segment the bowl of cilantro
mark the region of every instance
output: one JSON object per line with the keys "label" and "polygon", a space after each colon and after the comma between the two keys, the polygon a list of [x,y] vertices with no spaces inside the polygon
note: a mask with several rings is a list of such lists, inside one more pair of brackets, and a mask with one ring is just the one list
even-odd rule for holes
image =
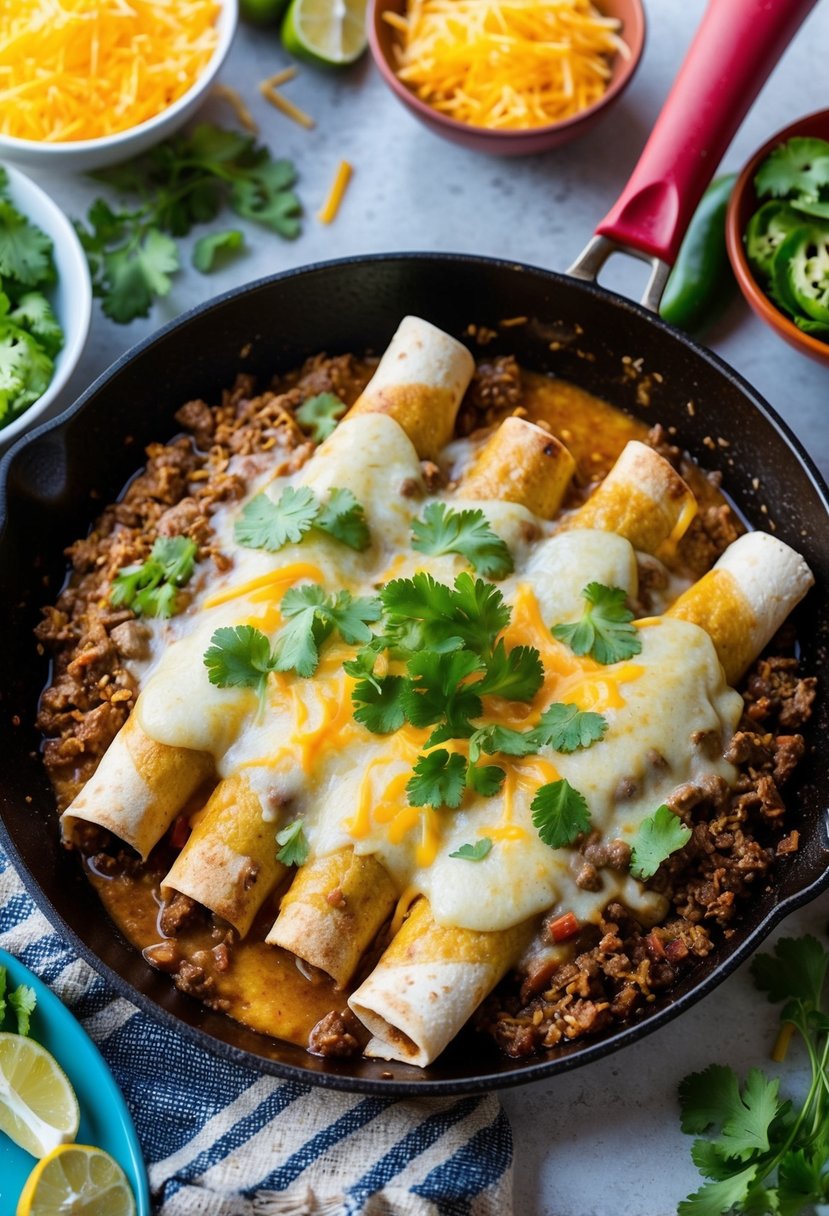
{"label": "bowl of cilantro", "polygon": [[48,195],[17,169],[0,166],[0,448],[5,446],[40,419],[59,396],[77,364],[86,341],[91,318],[92,290],[86,258],[70,221]]}

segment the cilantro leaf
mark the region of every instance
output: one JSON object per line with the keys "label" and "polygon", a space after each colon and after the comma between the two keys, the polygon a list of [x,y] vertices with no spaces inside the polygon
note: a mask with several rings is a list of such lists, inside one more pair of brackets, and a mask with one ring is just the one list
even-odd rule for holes
{"label": "cilantro leaf", "polygon": [[302,866],[306,861],[311,850],[304,832],[303,820],[297,818],[276,834],[276,841],[281,847],[277,853],[277,860],[288,866]]}
{"label": "cilantro leaf", "polygon": [[9,315],[9,320],[26,331],[37,341],[44,352],[53,360],[62,348],[64,341],[64,333],[48,300],[39,291],[28,291],[20,297],[15,308]]}
{"label": "cilantro leaf", "polygon": [[636,629],[632,624],[633,614],[626,606],[626,591],[617,587],[611,588],[592,581],[583,591],[584,598],[588,601],[589,606],[579,621],[571,624],[560,624],[553,627],[552,632],[553,636],[569,645],[575,654],[581,656],[587,654],[602,665],[615,663],[640,653],[642,645]]}
{"label": "cilantro leaf", "polygon": [[498,587],[479,578],[474,579],[465,571],[456,577],[451,595],[452,605],[451,611],[454,623],[467,648],[483,655],[488,655],[498,634],[510,621],[511,611]]}
{"label": "cilantro leaf", "polygon": [[483,837],[474,843],[464,843],[455,851],[449,854],[449,857],[471,861],[481,861],[490,853],[493,846],[491,838]]}
{"label": "cilantro leaf", "polygon": [[499,640],[487,662],[487,669],[482,679],[474,686],[480,695],[496,695],[509,700],[531,701],[545,680],[539,651],[531,647],[519,646],[506,651],[503,640]]}
{"label": "cilantro leaf", "polygon": [[28,1036],[30,1029],[30,1020],[36,1006],[37,1000],[34,989],[29,986],[22,984],[8,994],[8,1004],[14,1012],[16,1019],[16,1030],[19,1035]]}
{"label": "cilantro leaf", "polygon": [[552,848],[560,848],[572,844],[577,837],[588,829],[590,822],[590,813],[584,796],[564,778],[538,788],[531,805],[532,819],[541,840]]}
{"label": "cilantro leaf", "polygon": [[109,599],[112,605],[129,607],[138,615],[168,618],[176,612],[178,599],[176,589],[185,585],[193,575],[197,550],[196,543],[183,536],[157,538],[152,547],[150,556],[144,563],[123,568],[113,581]]}
{"label": "cilantro leaf", "polygon": [[457,649],[463,644],[453,621],[454,605],[451,588],[439,582],[426,572],[418,571],[409,579],[396,579],[386,584],[380,591],[380,597],[386,616],[385,622],[386,634],[384,639],[389,648],[415,651]]}
{"label": "cilantro leaf", "polygon": [[658,807],[654,814],[644,819],[631,842],[631,856],[630,871],[633,877],[644,881],[654,875],[662,862],[670,855],[683,847],[691,837],[691,830],[664,804]]}
{"label": "cilantro leaf", "polygon": [[468,786],[483,797],[492,797],[500,791],[506,776],[504,769],[496,765],[478,766],[470,762],[467,769],[466,781]]}
{"label": "cilantro leaf", "polygon": [[294,487],[286,486],[275,503],[264,491],[257,494],[243,509],[234,529],[235,540],[246,547],[276,552],[289,543],[299,543],[312,528],[322,531],[355,550],[362,551],[370,545],[370,536],[363,509],[349,489],[332,488],[328,502],[321,504],[313,490],[306,486]]}
{"label": "cilantro leaf", "polygon": [[352,700],[354,707],[354,718],[373,733],[382,734],[392,733],[402,727],[406,719],[402,701],[402,695],[405,684],[403,677],[395,675],[387,675],[377,678],[360,680],[352,691]]}
{"label": "cilantro leaf", "polygon": [[829,142],[821,139],[794,136],[776,148],[763,162],[755,177],[755,186],[758,196],[784,197],[791,195],[816,198],[821,187],[829,185]]}
{"label": "cilantro leaf", "polygon": [[477,762],[481,753],[492,755],[499,752],[505,755],[522,757],[538,751],[538,743],[532,731],[522,732],[497,724],[489,724],[476,730],[470,739],[469,750],[470,761]]}
{"label": "cilantro leaf", "polygon": [[721,1216],[725,1213],[729,1213],[745,1201],[757,1175],[757,1165],[752,1165],[724,1179],[706,1183],[686,1199],[680,1202],[677,1210],[679,1216]]}
{"label": "cilantro leaf", "polygon": [[538,726],[530,734],[541,745],[545,744],[562,753],[571,753],[580,748],[586,748],[603,738],[608,728],[607,720],[600,714],[582,711],[575,704],[553,703],[543,712]]}
{"label": "cilantro leaf", "polygon": [[321,508],[314,521],[314,527],[325,532],[349,547],[357,551],[364,551],[370,544],[370,535],[363,508],[349,489],[332,488],[327,502]]}
{"label": "cilantro leaf", "polygon": [[25,216],[6,198],[0,198],[0,278],[14,280],[25,287],[39,287],[51,285],[57,280],[52,255],[52,239]]}
{"label": "cilantro leaf", "polygon": [[6,318],[0,318],[0,426],[7,424],[41,396],[51,381],[55,365],[35,337]]}
{"label": "cilantro leaf", "polygon": [[410,805],[417,806],[429,805],[437,809],[446,806],[454,809],[459,806],[465,790],[467,762],[461,755],[440,748],[419,757],[413,768],[413,775],[407,784],[406,789]]}
{"label": "cilantro leaf", "polygon": [[244,235],[239,229],[229,229],[224,231],[209,234],[202,237],[195,243],[192,254],[192,262],[195,268],[202,273],[209,273],[241,251],[244,247]]}
{"label": "cilantro leaf", "polygon": [[311,583],[289,589],[282,598],[280,609],[286,622],[276,635],[274,642],[274,669],[280,671],[294,670],[302,677],[307,678],[314,674],[318,665],[320,647],[337,628],[345,640],[350,644],[365,644],[373,637],[367,623],[377,619],[380,610],[378,600],[363,598],[354,599],[349,592],[343,590],[334,597],[327,596],[323,588],[317,584]]}
{"label": "cilantro leaf", "polygon": [[439,723],[444,718],[463,735],[472,734],[469,718],[480,715],[482,708],[480,699],[473,690],[477,685],[465,685],[461,682],[484,667],[481,660],[468,650],[436,654],[425,652],[414,656],[407,666],[411,680],[402,692],[402,699],[407,718],[415,727],[423,727]]}
{"label": "cilantro leaf", "polygon": [[412,527],[412,547],[422,553],[435,556],[454,553],[465,557],[476,571],[488,577],[502,578],[514,569],[513,560],[506,544],[491,528],[483,511],[479,509],[454,510],[443,503],[431,503],[426,507],[422,520],[414,521]]}
{"label": "cilantro leaf", "polygon": [[163,297],[169,294],[172,284],[170,276],[179,269],[178,251],[174,241],[156,228],[149,228],[137,241],[103,254],[98,294],[103,295],[103,310],[106,316],[119,323],[126,323],[136,318],[148,315],[155,296]]}
{"label": "cilantro leaf", "polygon": [[268,676],[275,668],[275,662],[266,634],[249,624],[230,627],[221,627],[213,632],[210,646],[203,657],[210,683],[220,687],[246,687],[256,689],[262,702]]}
{"label": "cilantro leaf", "polygon": [[334,430],[339,419],[345,414],[347,406],[339,397],[330,392],[323,392],[305,400],[296,411],[295,417],[302,427],[310,432],[311,436],[316,443],[322,443]]}
{"label": "cilantro leaf", "polygon": [[245,547],[277,551],[289,543],[298,543],[314,523],[319,507],[315,494],[310,488],[303,486],[297,488],[286,486],[275,503],[266,493],[261,492],[245,505],[234,529],[234,535],[237,542]]}
{"label": "cilantro leaf", "polygon": [[817,939],[809,934],[796,939],[785,938],[777,940],[772,954],[759,953],[752,961],[750,969],[756,986],[766,993],[770,1002],[778,1002],[794,998],[813,1008],[819,1007],[829,962],[829,954]]}

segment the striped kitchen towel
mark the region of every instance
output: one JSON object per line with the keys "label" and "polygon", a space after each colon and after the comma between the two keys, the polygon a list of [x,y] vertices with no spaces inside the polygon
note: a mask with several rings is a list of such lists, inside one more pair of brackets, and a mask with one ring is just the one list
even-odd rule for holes
{"label": "striped kitchen towel", "polygon": [[494,1095],[408,1102],[334,1092],[264,1076],[215,1057],[159,1025],[111,990],[56,934],[31,901],[7,857],[0,850],[0,945],[41,977],[76,1016],[101,1050],[129,1105],[147,1164],[155,1211],[162,1216],[466,1216],[511,1216],[511,1129]]}

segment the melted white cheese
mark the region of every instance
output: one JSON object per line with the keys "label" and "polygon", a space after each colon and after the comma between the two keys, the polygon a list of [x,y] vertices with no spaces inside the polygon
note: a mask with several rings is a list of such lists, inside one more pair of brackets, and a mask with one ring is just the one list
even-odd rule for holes
{"label": "melted white cheese", "polygon": [[[531,821],[530,804],[539,786],[563,776],[587,798],[592,824],[606,837],[628,839],[678,785],[715,773],[732,783],[736,771],[720,757],[742,712],[742,698],[726,686],[711,640],[700,628],[666,618],[641,630],[642,653],[629,662],[605,668],[577,660],[549,636],[549,626],[581,616],[584,587],[592,580],[637,594],[637,562],[629,542],[611,533],[577,529],[550,536],[550,526],[516,504],[451,501],[453,508],[480,508],[510,547],[517,569],[498,586],[513,608],[516,627],[522,611],[540,622],[552,667],[532,709],[536,718],[551,701],[568,700],[606,715],[607,737],[586,750],[564,755],[550,751],[518,760],[493,756],[508,771],[504,789],[492,799],[467,793],[458,811],[410,807],[404,789],[426,734],[406,728],[392,736],[375,736],[354,722],[343,662],[353,651],[337,640],[327,644],[317,676],[306,681],[291,673],[271,676],[263,712],[253,691],[211,686],[202,658],[218,625],[256,624],[272,638],[283,623],[277,607],[290,582],[320,581],[329,593],[345,588],[355,595],[373,595],[380,583],[424,568],[447,583],[469,565],[459,556],[427,557],[410,549],[411,522],[424,510],[420,462],[399,425],[383,415],[362,415],[339,427],[298,474],[273,480],[264,491],[276,500],[286,484],[309,484],[322,498],[332,487],[350,488],[365,509],[373,544],[362,554],[315,533],[275,554],[239,548],[232,537],[242,505],[225,508],[215,517],[219,543],[234,554],[233,570],[201,592],[173,629],[182,636],[163,645],[136,707],[146,733],[163,743],[212,752],[222,778],[243,770],[262,802],[265,817],[302,817],[313,854],[322,855],[346,845],[380,856],[399,885],[426,893],[437,921],[480,930],[500,930],[552,907],[573,909],[582,920],[596,920],[609,899],[618,897],[647,917],[659,916],[661,902],[628,876],[605,870],[601,892],[584,891],[575,882],[579,855],[572,849],[553,850],[541,841]],[[488,857],[475,864],[448,855],[484,836],[494,841]],[[519,634],[509,644],[536,644],[531,635]],[[716,759],[701,739],[721,741]]]}

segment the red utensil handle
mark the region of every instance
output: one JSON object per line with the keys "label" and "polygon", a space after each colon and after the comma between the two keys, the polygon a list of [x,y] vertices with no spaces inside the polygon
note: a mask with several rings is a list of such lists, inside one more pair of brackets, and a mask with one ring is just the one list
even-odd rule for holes
{"label": "red utensil handle", "polygon": [[693,212],[738,127],[789,42],[817,0],[710,0],[699,30],[632,175],[619,199],[595,232],[642,253],[672,264]]}

